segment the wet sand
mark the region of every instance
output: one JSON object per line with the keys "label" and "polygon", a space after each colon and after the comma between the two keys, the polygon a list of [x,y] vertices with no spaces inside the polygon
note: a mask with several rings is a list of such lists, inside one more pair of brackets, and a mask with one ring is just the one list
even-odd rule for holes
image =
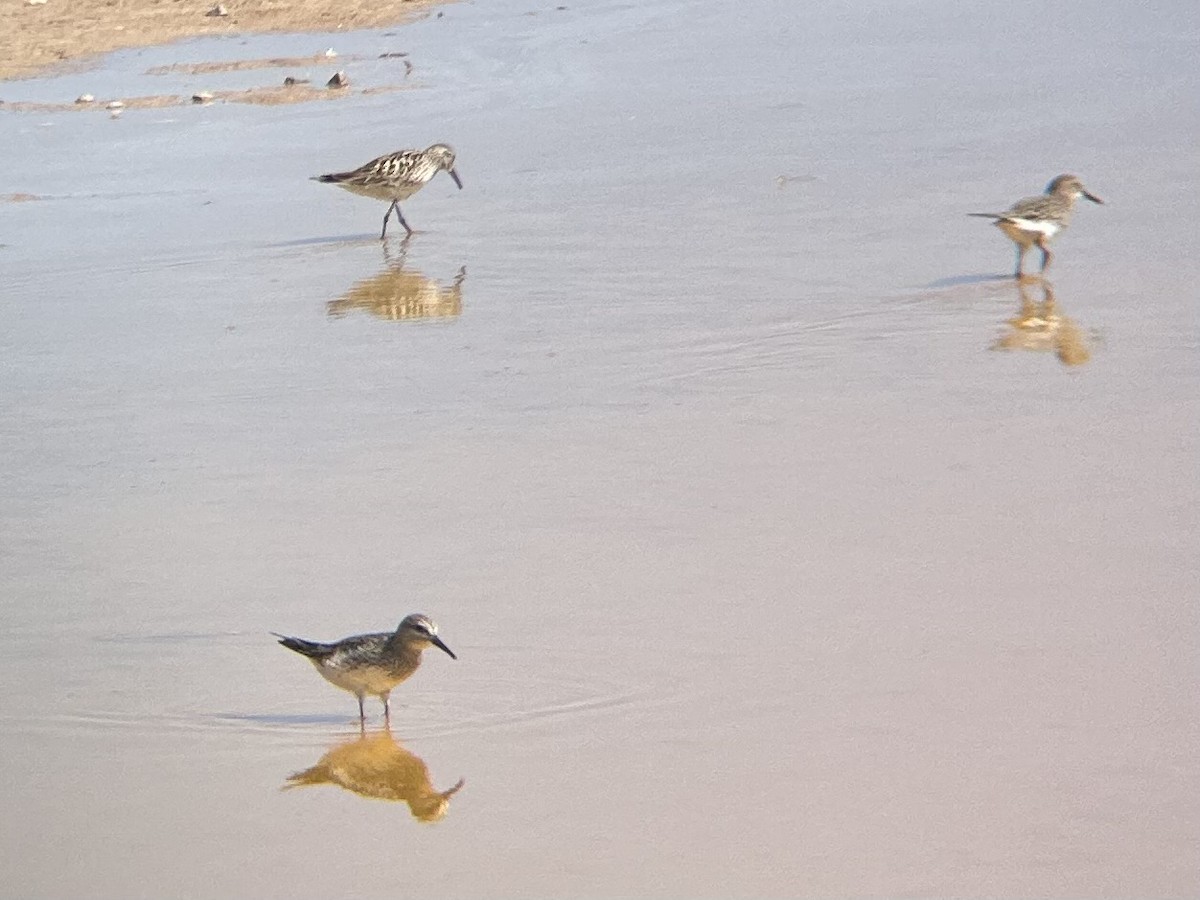
{"label": "wet sand", "polygon": [[[205,36],[233,37],[264,32],[335,31],[376,28],[413,20],[437,5],[437,0],[404,0],[400,2],[370,3],[359,0],[290,0],[283,4],[214,3],[207,0],[149,0],[118,5],[110,0],[74,0],[70,2],[14,0],[9,6],[4,29],[0,29],[0,81],[29,76],[51,67],[61,68],[107,52]],[[219,5],[225,9],[226,15],[210,15]]]}
{"label": "wet sand", "polygon": [[[571,4],[567,11],[500,0],[385,32],[336,35],[356,86],[391,83],[400,49],[419,72],[419,89],[281,107],[229,103],[95,113],[0,112],[1,193],[39,199],[0,205],[0,380],[1,747],[9,775],[0,867],[14,896],[215,896],[1193,896],[1200,892],[1197,655],[1200,375],[1194,233],[1200,202],[1192,5],[1127,14],[1119,3],[1055,11],[1034,3],[966,13],[956,3],[839,5],[815,17],[782,0],[729,11],[715,2]],[[330,35],[275,35],[125,51],[90,71],[6,85],[13,102],[275,84],[282,69],[144,74],[171,64],[309,56],[334,42]],[[374,705],[364,740],[353,701],[269,637],[271,629],[321,639],[386,628],[417,609],[434,617],[458,661],[436,653],[394,696],[390,737]],[[972,213],[1036,191],[1060,171],[1076,171],[1108,205],[1083,207],[1058,243],[1050,290],[1009,280],[1011,245]],[[437,139],[456,146],[465,191],[442,175],[404,205],[413,240],[376,240],[384,207],[306,178]],[[1028,48],[1022,74],[1009,71],[1013,42]]]}

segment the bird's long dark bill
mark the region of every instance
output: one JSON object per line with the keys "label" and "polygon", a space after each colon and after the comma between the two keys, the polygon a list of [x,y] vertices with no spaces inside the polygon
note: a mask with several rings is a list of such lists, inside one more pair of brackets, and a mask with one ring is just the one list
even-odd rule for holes
{"label": "bird's long dark bill", "polygon": [[447,653],[453,659],[457,659],[457,656],[451,651],[449,647],[442,642],[440,638],[435,635],[430,637],[430,642],[435,646]]}
{"label": "bird's long dark bill", "polygon": [[459,176],[454,168],[448,169],[448,173],[452,178],[460,190],[464,187]]}
{"label": "bird's long dark bill", "polygon": [[1085,191],[1083,194],[1084,197],[1094,203],[1103,205],[1104,201],[1092,194]]}

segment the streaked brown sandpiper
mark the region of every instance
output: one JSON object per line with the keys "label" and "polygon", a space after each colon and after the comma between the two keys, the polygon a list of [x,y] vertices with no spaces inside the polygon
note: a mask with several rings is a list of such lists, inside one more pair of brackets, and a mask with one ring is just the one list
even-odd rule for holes
{"label": "streaked brown sandpiper", "polygon": [[413,614],[405,617],[394,632],[373,633],[353,636],[331,643],[320,643],[274,633],[280,644],[308,658],[323,677],[332,684],[357,696],[361,721],[365,722],[364,697],[369,694],[379,697],[384,705],[385,719],[390,719],[389,694],[395,687],[410,677],[420,665],[423,651],[430,646],[436,646],[454,659],[458,658],[438,636],[436,624],[424,614]]}
{"label": "streaked brown sandpiper", "polygon": [[455,167],[455,152],[449,145],[439,143],[422,150],[404,150],[378,157],[351,171],[314,176],[311,180],[334,184],[352,193],[382,201],[391,201],[384,218],[381,239],[385,239],[389,217],[394,209],[398,221],[410,236],[413,232],[400,211],[399,203],[409,198],[427,183],[440,171],[446,171],[461,191],[463,186]]}
{"label": "streaked brown sandpiper", "polygon": [[1036,245],[1042,252],[1041,271],[1045,271],[1052,259],[1048,242],[1069,225],[1076,200],[1082,197],[1100,205],[1103,201],[1086,190],[1080,180],[1075,175],[1066,174],[1053,178],[1042,195],[1023,198],[1002,213],[970,213],[969,215],[991,219],[1016,245],[1017,256],[1015,277],[1021,278],[1023,274],[1023,258],[1029,248]]}

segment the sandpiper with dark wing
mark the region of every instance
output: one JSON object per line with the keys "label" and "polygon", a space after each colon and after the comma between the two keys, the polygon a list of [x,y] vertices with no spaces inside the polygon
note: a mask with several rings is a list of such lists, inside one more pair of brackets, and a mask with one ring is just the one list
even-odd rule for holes
{"label": "sandpiper with dark wing", "polygon": [[435,646],[457,660],[457,656],[438,637],[436,624],[424,614],[413,614],[405,617],[395,631],[352,636],[332,643],[320,643],[273,633],[282,645],[308,658],[323,677],[333,685],[357,695],[361,720],[365,722],[364,697],[369,694],[379,697],[384,704],[385,718],[390,719],[389,694],[396,686],[410,677],[420,665],[423,651],[430,646]]}
{"label": "sandpiper with dark wing", "polygon": [[399,203],[409,198],[441,171],[446,171],[461,191],[463,186],[455,167],[455,152],[449,145],[439,143],[422,150],[404,150],[379,157],[352,171],[314,176],[311,180],[334,184],[352,193],[382,201],[391,201],[384,218],[381,240],[385,238],[389,217],[394,209],[398,221],[410,236],[413,232],[400,211]]}
{"label": "sandpiper with dark wing", "polygon": [[1017,249],[1016,278],[1022,278],[1023,259],[1027,250],[1035,244],[1042,252],[1041,271],[1045,271],[1053,257],[1047,243],[1069,225],[1076,200],[1081,197],[1102,205],[1102,200],[1087,191],[1076,175],[1064,174],[1053,179],[1047,187],[1043,195],[1024,198],[1016,202],[1006,211],[999,213],[972,213],[968,215],[989,218],[1015,243]]}

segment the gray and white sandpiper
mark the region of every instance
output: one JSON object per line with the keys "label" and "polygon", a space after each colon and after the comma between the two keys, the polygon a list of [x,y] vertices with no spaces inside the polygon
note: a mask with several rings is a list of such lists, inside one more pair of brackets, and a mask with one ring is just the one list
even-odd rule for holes
{"label": "gray and white sandpiper", "polygon": [[320,643],[274,633],[280,644],[308,658],[323,677],[337,687],[355,694],[358,700],[361,721],[365,722],[364,697],[369,694],[379,697],[384,705],[385,719],[390,720],[389,693],[414,673],[420,665],[423,651],[431,645],[441,649],[453,659],[458,658],[438,636],[436,624],[424,614],[411,614],[403,619],[395,631],[352,636],[332,643]]}
{"label": "gray and white sandpiper", "polygon": [[1043,195],[1023,198],[1002,213],[971,213],[967,215],[989,218],[1015,243],[1017,251],[1016,277],[1021,279],[1024,255],[1029,248],[1035,245],[1042,251],[1041,271],[1045,271],[1053,257],[1047,243],[1069,225],[1076,200],[1082,197],[1101,205],[1102,200],[1086,190],[1078,177],[1068,174],[1056,176],[1048,185]]}
{"label": "gray and white sandpiper", "polygon": [[384,218],[381,239],[385,239],[389,216],[394,211],[399,222],[410,236],[413,232],[400,211],[399,203],[409,198],[427,183],[440,171],[446,171],[461,191],[463,186],[455,167],[455,152],[449,145],[439,143],[422,150],[404,150],[378,157],[352,171],[314,176],[310,180],[334,184],[352,193],[382,201],[391,201]]}

